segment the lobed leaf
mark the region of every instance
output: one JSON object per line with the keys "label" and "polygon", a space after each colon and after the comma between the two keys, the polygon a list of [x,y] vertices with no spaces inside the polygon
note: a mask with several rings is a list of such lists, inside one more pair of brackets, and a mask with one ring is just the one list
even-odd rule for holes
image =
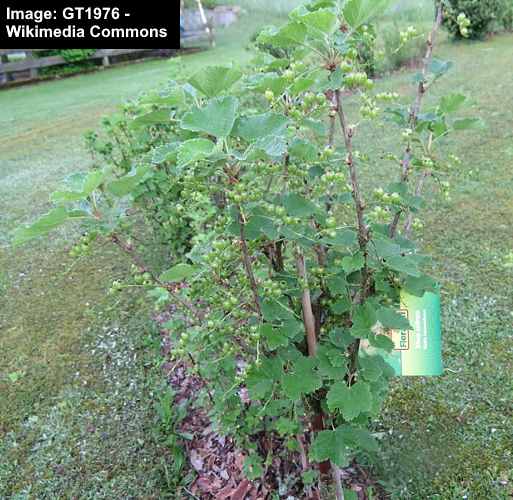
{"label": "lobed leaf", "polygon": [[141,183],[147,179],[150,174],[150,166],[143,166],[136,168],[133,172],[113,181],[106,185],[106,190],[118,197],[122,197],[129,194]]}
{"label": "lobed leaf", "polygon": [[328,393],[327,398],[327,404],[330,411],[340,411],[345,419],[349,421],[353,420],[361,414],[370,411],[372,402],[372,396],[369,384],[360,380],[350,387],[343,381],[333,384]]}
{"label": "lobed leaf", "polygon": [[33,224],[25,227],[18,228],[14,233],[13,244],[16,246],[23,244],[34,238],[45,235],[52,231],[71,219],[90,218],[90,215],[86,212],[79,210],[68,211],[63,207],[57,207],[44,215]]}
{"label": "lobed leaf", "polygon": [[195,74],[189,81],[189,84],[201,92],[209,98],[217,97],[224,92],[229,91],[234,84],[242,77],[242,72],[235,68],[219,66],[208,66]]}
{"label": "lobed leaf", "polygon": [[180,263],[166,271],[160,276],[160,280],[164,282],[177,282],[182,281],[195,275],[198,271],[197,267],[184,263]]}
{"label": "lobed leaf", "polygon": [[202,132],[220,138],[227,137],[231,132],[235,123],[236,115],[239,105],[239,101],[234,97],[230,96],[228,97],[216,98],[209,101],[206,106],[196,108],[184,115],[181,124],[182,129],[198,132]]}

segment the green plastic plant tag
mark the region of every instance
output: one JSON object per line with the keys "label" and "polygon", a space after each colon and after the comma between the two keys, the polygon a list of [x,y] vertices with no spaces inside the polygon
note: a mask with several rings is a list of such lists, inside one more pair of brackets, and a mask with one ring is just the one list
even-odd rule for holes
{"label": "green plastic plant tag", "polygon": [[443,371],[441,345],[441,310],[439,293],[426,292],[422,297],[412,295],[402,290],[401,295],[401,306],[399,312],[408,319],[413,329],[409,330],[390,330],[385,332],[393,341],[395,348],[389,353],[384,355],[384,359],[392,366],[397,376],[440,376]]}

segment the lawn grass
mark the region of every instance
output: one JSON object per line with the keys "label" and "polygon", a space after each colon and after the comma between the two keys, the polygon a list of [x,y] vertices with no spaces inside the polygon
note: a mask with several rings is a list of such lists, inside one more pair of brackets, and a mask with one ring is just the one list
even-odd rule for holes
{"label": "lawn grass", "polygon": [[[15,251],[5,246],[10,232],[19,222],[31,219],[49,208],[48,196],[66,173],[87,168],[89,161],[82,143],[82,134],[125,99],[164,83],[173,73],[173,64],[160,60],[0,92],[0,454],[0,498],[125,498],[130,495],[166,497],[166,457],[150,438],[153,421],[145,363],[136,362],[133,355],[150,325],[131,320],[139,305],[126,302],[122,319],[114,317],[112,299],[104,296],[110,282],[126,271],[116,252],[99,248],[92,259],[74,264],[66,252],[75,232],[59,232],[48,242],[36,242]],[[448,144],[465,161],[461,172],[452,173],[453,194],[450,203],[430,195],[422,247],[434,257],[432,269],[443,285],[445,376],[434,379],[397,380],[378,429],[385,431],[382,460],[375,470],[398,499],[510,499],[513,481],[513,444],[511,433],[513,390],[513,271],[505,267],[503,256],[513,250],[513,140],[512,35],[502,35],[483,43],[444,44],[438,55],[455,61],[456,68],[434,88],[434,96],[461,90],[472,97],[471,115],[479,114],[487,123],[486,130],[466,132]],[[246,48],[257,24],[280,23],[290,2],[273,11],[267,2],[256,5],[247,0],[251,13],[243,16],[240,23],[219,34],[217,49],[182,57],[187,72],[194,72],[210,62],[247,62],[252,55]],[[383,89],[400,87],[402,95],[411,94],[411,72],[402,72],[378,83]],[[375,144],[376,152],[390,142],[392,130],[357,138],[364,145]],[[380,163],[366,174],[369,184],[392,176],[390,167]],[[128,354],[128,363],[105,368],[105,359]]]}

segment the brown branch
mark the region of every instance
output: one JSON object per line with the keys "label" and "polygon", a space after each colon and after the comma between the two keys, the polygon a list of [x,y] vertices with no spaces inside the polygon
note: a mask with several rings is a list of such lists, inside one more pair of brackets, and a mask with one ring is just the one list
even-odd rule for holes
{"label": "brown branch", "polygon": [[336,101],[335,94],[330,92],[330,93],[327,97],[330,103],[329,123],[328,144],[327,142],[328,147],[333,147],[334,143],[335,127],[336,123],[337,111],[337,105]]}
{"label": "brown branch", "polygon": [[[409,126],[412,130],[415,129],[423,98],[427,90],[426,83],[429,66],[432,60],[436,37],[442,23],[443,15],[443,8],[441,2],[437,8],[436,18],[427,40],[427,46],[421,73],[422,77],[418,83],[416,96],[414,102],[411,107],[409,117]],[[408,144],[402,162],[402,169],[400,183],[407,183],[411,169],[411,161],[412,157],[410,144]],[[401,208],[395,215],[389,227],[389,236],[394,239],[399,223],[403,211]]]}
{"label": "brown branch", "polygon": [[[361,195],[359,182],[356,167],[354,163],[352,142],[354,130],[348,125],[342,104],[340,90],[335,91],[338,114],[347,152],[347,157],[346,162],[348,166],[353,198],[356,212],[358,229],[358,237],[359,245],[364,257],[364,265],[362,269],[361,288],[358,293],[354,296],[353,301],[356,304],[362,304],[371,293],[372,285],[372,274],[368,267],[368,252],[367,247],[370,235],[369,230],[364,219],[365,205]],[[349,349],[349,365],[347,381],[348,385],[352,385],[356,374],[358,357],[360,346],[360,339],[355,339]]]}
{"label": "brown branch", "polygon": [[310,292],[307,281],[307,275],[306,266],[303,254],[298,250],[296,254],[296,263],[298,275],[302,283],[303,288],[302,301],[303,322],[304,323],[309,356],[315,356],[317,351],[317,341],[315,323],[315,318],[313,313]]}
{"label": "brown branch", "polygon": [[243,265],[246,273],[247,278],[248,278],[253,295],[256,310],[259,316],[262,317],[262,313],[261,309],[260,300],[258,292],[258,287],[253,271],[252,263],[250,257],[245,234],[245,223],[240,206],[237,206],[240,228],[240,238],[241,244]]}
{"label": "brown branch", "polygon": [[361,250],[365,250],[366,246],[368,242],[369,232],[364,220],[364,214],[365,206],[361,195],[357,172],[354,162],[352,142],[354,130],[348,126],[346,117],[343,108],[340,90],[336,89],[335,93],[338,115],[344,138],[347,154],[346,163],[348,167],[353,199],[355,204],[358,230],[358,239]]}
{"label": "brown branch", "polygon": [[342,484],[340,470],[338,466],[332,462],[331,466],[332,470],[332,475],[335,483],[336,491],[336,500],[344,500],[344,492]]}

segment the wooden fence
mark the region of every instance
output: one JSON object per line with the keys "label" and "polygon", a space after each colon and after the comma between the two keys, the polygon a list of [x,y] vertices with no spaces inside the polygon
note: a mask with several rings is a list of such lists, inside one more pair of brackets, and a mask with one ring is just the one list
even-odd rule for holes
{"label": "wooden fence", "polygon": [[[67,64],[70,63],[60,56],[35,57],[35,53],[44,51],[50,49],[0,49],[0,86],[19,81],[30,81],[38,78],[39,69],[49,67]],[[125,55],[141,54],[141,56],[147,56],[151,51],[155,54],[161,51],[168,56],[171,51],[167,49],[99,49],[85,60],[101,60],[102,66],[109,66],[114,58]],[[23,58],[12,61],[11,62],[9,56],[25,55]]]}

